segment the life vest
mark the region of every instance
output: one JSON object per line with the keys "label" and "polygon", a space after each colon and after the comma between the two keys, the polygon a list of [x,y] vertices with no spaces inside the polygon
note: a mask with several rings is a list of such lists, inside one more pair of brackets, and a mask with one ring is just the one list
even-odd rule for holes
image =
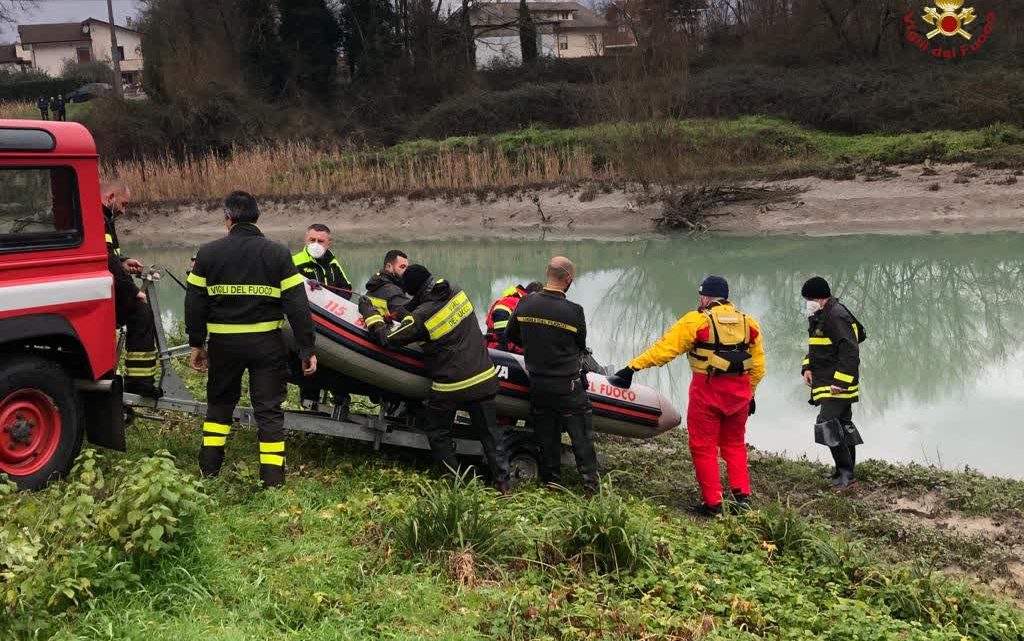
{"label": "life vest", "polygon": [[751,330],[748,317],[731,306],[714,305],[703,312],[708,317],[708,342],[698,341],[687,355],[691,369],[695,372],[710,375],[740,375],[748,373],[753,365],[753,358],[750,352]]}
{"label": "life vest", "polygon": [[[499,343],[498,331],[503,332],[507,327],[509,319],[514,312],[520,301],[525,294],[525,290],[517,286],[511,286],[502,292],[500,298],[494,302],[488,311],[485,321],[486,327],[485,339],[490,347]],[[504,311],[509,315],[499,321],[495,322],[494,313],[499,310]]]}

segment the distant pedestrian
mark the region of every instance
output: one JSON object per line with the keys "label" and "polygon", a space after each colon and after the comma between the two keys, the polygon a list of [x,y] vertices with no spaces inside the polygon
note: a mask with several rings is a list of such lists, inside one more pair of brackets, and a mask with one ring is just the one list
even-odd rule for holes
{"label": "distant pedestrian", "polygon": [[63,95],[58,95],[56,101],[57,111],[55,117],[56,120],[62,121],[66,121],[66,102]]}
{"label": "distant pedestrian", "polygon": [[40,112],[42,120],[49,120],[49,100],[44,96],[40,96],[37,100],[37,107]]}

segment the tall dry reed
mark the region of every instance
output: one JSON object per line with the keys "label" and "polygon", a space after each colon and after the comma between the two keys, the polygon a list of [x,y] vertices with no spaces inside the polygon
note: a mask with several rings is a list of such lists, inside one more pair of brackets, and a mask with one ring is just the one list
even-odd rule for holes
{"label": "tall dry reed", "polygon": [[591,154],[584,150],[526,150],[512,158],[496,150],[462,151],[441,151],[435,154],[401,158],[380,154],[364,153],[354,154],[340,149],[324,151],[306,143],[293,143],[283,145],[238,149],[229,155],[190,157],[180,160],[167,157],[116,163],[106,168],[106,173],[131,184],[137,200],[152,202],[185,199],[217,198],[232,190],[240,189],[264,196],[296,196],[305,195],[348,197],[369,194],[384,195],[407,194],[419,191],[442,193],[508,189],[523,186],[572,182],[596,177]]}

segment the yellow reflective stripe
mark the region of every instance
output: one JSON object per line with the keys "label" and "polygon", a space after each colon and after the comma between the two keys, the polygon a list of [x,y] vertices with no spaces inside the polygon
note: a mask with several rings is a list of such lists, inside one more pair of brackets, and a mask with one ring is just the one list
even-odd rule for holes
{"label": "yellow reflective stripe", "polygon": [[242,324],[207,323],[207,331],[212,334],[231,334],[254,333],[273,331],[281,328],[284,324],[283,320],[271,321],[256,323]]}
{"label": "yellow reflective stripe", "polygon": [[215,434],[221,434],[226,435],[230,433],[231,426],[212,422],[203,422],[203,431]]}
{"label": "yellow reflective stripe", "polygon": [[835,379],[846,383],[853,383],[854,377],[850,375],[837,371],[833,374]]}
{"label": "yellow reflective stripe", "polygon": [[373,326],[384,322],[383,318],[380,314],[375,314],[364,319],[364,323],[367,328],[369,328]]}
{"label": "yellow reflective stripe", "polygon": [[832,345],[832,340],[827,337],[810,337],[808,341],[808,345]]}
{"label": "yellow reflective stripe", "polygon": [[578,329],[574,326],[561,322],[543,318],[531,317],[519,317],[519,323],[537,324],[560,328],[574,333],[578,333]]}
{"label": "yellow reflective stripe", "polygon": [[514,295],[518,292],[518,287],[513,285],[505,289],[501,294],[502,297],[506,297]]}
{"label": "yellow reflective stripe", "polygon": [[815,394],[824,391],[828,391],[832,388],[829,386],[825,386],[823,387],[819,387],[812,389],[812,394]]}
{"label": "yellow reflective stripe", "polygon": [[137,360],[152,359],[156,358],[157,354],[154,350],[154,352],[126,352],[125,358],[131,360]]}
{"label": "yellow reflective stripe", "polygon": [[852,328],[854,332],[855,336],[855,337],[859,342],[859,328],[857,323],[852,323]]}
{"label": "yellow reflective stripe", "polygon": [[224,447],[226,444],[227,436],[204,436],[202,441],[203,446]]}
{"label": "yellow reflective stripe", "polygon": [[113,240],[112,235],[108,234],[105,234],[105,242],[108,244],[113,244]]}
{"label": "yellow reflective stripe", "polygon": [[511,315],[512,311],[510,307],[500,304],[496,305],[492,311],[492,315],[494,311],[503,310],[510,313]]}
{"label": "yellow reflective stripe", "polygon": [[279,453],[285,451],[285,441],[279,441],[277,442],[259,442],[259,449],[261,453]]}
{"label": "yellow reflective stripe", "polygon": [[507,327],[509,322],[509,321],[505,320],[504,321],[500,321],[493,323],[493,328],[496,329],[503,329]]}
{"label": "yellow reflective stripe", "polygon": [[841,393],[839,394],[825,393],[813,396],[811,400],[819,400],[823,398],[838,399],[850,399],[859,397],[859,392],[856,391],[851,393]]}
{"label": "yellow reflective stripe", "polygon": [[388,313],[389,311],[387,301],[383,299],[370,296],[365,297],[370,301],[371,304],[383,314]]}
{"label": "yellow reflective stripe", "polygon": [[283,466],[284,464],[285,457],[280,455],[272,454],[260,454],[260,463],[268,465]]}
{"label": "yellow reflective stripe", "polygon": [[306,279],[300,274],[296,274],[294,275],[282,280],[281,283],[280,289],[282,292],[287,290],[291,288],[304,283]]}
{"label": "yellow reflective stripe", "polygon": [[413,316],[409,315],[403,318],[398,328],[397,328],[388,334],[388,338],[392,338],[409,328],[415,325],[415,319]]}
{"label": "yellow reflective stripe", "polygon": [[125,367],[125,375],[133,378],[154,376],[159,372],[159,368],[155,366],[141,368],[131,367]]}
{"label": "yellow reflective stripe", "polygon": [[457,391],[468,388],[488,380],[496,376],[496,372],[492,367],[477,375],[465,380],[453,383],[440,383],[434,382],[431,390],[443,392],[450,392]]}
{"label": "yellow reflective stripe", "polygon": [[802,363],[802,365],[809,365],[810,363],[810,362],[809,358],[805,358]]}
{"label": "yellow reflective stripe", "polygon": [[199,276],[194,272],[190,272],[187,278],[187,283],[203,288],[207,287],[207,280],[205,277]]}
{"label": "yellow reflective stripe", "polygon": [[260,296],[275,298],[280,298],[281,294],[281,290],[275,287],[268,285],[244,284],[219,284],[206,287],[210,296],[221,295],[237,295]]}
{"label": "yellow reflective stripe", "polygon": [[472,314],[473,308],[465,292],[460,292],[425,322],[430,340],[437,340],[456,328],[463,320]]}

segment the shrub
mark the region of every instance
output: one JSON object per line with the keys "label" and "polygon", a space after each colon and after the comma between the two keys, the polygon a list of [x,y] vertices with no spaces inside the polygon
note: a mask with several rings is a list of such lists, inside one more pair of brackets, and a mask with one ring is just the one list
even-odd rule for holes
{"label": "shrub", "polygon": [[444,551],[449,552],[471,551],[476,558],[486,560],[494,557],[503,547],[505,528],[500,516],[495,510],[491,491],[477,478],[468,471],[459,474],[449,481],[420,482],[420,494],[413,505],[393,524],[392,535],[398,547],[410,555],[425,556]]}
{"label": "shrub", "polygon": [[100,83],[113,84],[115,76],[112,67],[106,62],[98,61],[79,63],[69,59],[65,61],[62,71],[62,78],[78,85],[82,85],[90,83]]}
{"label": "shrub", "polygon": [[[47,500],[28,502],[23,494],[13,493],[13,483],[0,484],[0,578],[4,579],[3,604],[9,611],[49,610],[59,612],[101,592],[122,589],[137,583],[146,558],[174,552],[192,533],[196,516],[202,512],[207,501],[199,482],[179,470],[166,450],[149,457],[116,464],[109,476],[103,472],[102,457],[91,449],[82,452],[68,479],[44,490]],[[48,506],[42,512],[36,506]]]}
{"label": "shrub", "polygon": [[605,478],[598,494],[592,497],[581,496],[565,490],[566,500],[565,505],[557,508],[551,516],[552,522],[564,524],[560,548],[567,557],[577,557],[587,565],[606,573],[630,572],[642,567],[653,568],[657,557],[655,543],[651,523],[631,509],[626,500],[614,490],[611,478]]}

